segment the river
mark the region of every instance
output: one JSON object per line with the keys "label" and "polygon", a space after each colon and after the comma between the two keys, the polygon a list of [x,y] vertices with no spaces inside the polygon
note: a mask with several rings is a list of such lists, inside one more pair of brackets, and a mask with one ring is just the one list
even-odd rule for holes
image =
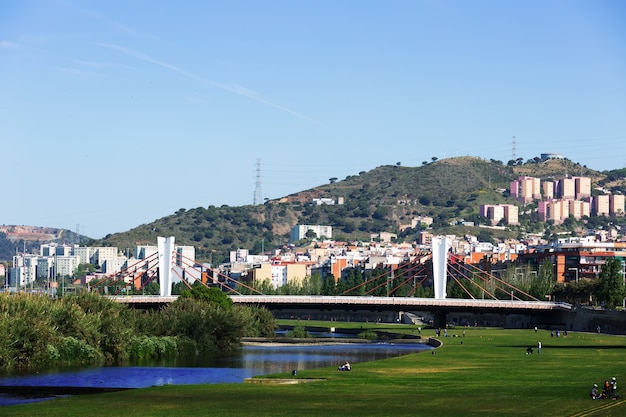
{"label": "river", "polygon": [[356,368],[359,363],[393,357],[419,351],[430,350],[430,346],[418,343],[361,343],[339,344],[279,344],[243,346],[241,350],[232,355],[210,356],[187,358],[180,357],[156,362],[136,363],[130,366],[94,367],[69,370],[51,370],[34,374],[14,375],[0,377],[0,405],[10,405],[28,402],[48,400],[59,396],[76,394],[81,392],[139,388],[172,384],[242,383],[246,378],[275,373],[291,372],[306,369],[330,366],[339,366],[347,360]]}

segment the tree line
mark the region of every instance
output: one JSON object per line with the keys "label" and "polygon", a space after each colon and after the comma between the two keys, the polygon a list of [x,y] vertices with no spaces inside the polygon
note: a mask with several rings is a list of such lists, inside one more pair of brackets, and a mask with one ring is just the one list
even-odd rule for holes
{"label": "tree line", "polygon": [[198,285],[180,295],[178,300],[159,310],[137,310],[114,302],[99,295],[85,291],[55,299],[43,295],[25,294],[0,294],[0,370],[7,371],[18,369],[42,369],[54,366],[98,365],[120,363],[131,360],[170,357],[183,354],[202,354],[212,352],[227,352],[239,348],[241,337],[269,337],[274,335],[275,319],[268,310],[258,307],[233,305],[232,300],[218,289]]}

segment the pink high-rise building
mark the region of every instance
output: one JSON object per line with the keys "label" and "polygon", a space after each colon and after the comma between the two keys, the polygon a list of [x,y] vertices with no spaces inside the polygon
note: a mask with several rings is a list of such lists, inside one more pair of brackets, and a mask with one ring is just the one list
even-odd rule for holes
{"label": "pink high-rise building", "polygon": [[560,199],[567,199],[574,200],[576,197],[576,193],[575,180],[572,178],[564,178],[557,181],[557,190],[556,197]]}
{"label": "pink high-rise building", "polygon": [[550,201],[542,201],[538,203],[538,212],[540,220],[544,222],[551,220],[555,224],[561,224],[569,215],[569,207],[570,205],[568,200],[552,200]]}
{"label": "pink high-rise building", "polygon": [[546,200],[553,199],[554,197],[554,182],[550,181],[543,181],[542,185],[543,193],[543,199]]}
{"label": "pink high-rise building", "polygon": [[569,206],[569,215],[576,219],[580,219],[585,216],[590,216],[590,205],[588,201],[570,201]]}
{"label": "pink high-rise building", "polygon": [[625,210],[625,196],[620,194],[611,194],[609,200],[609,214],[617,216],[624,216]]}
{"label": "pink high-rise building", "polygon": [[518,207],[514,205],[506,204],[500,204],[496,205],[481,205],[479,211],[480,215],[490,220],[491,225],[497,225],[503,218],[507,224],[512,225],[517,225],[519,222]]}
{"label": "pink high-rise building", "polygon": [[515,181],[511,183],[511,196],[516,198],[524,203],[528,203],[536,199],[537,200],[541,199],[541,183],[539,178],[529,177],[525,177],[521,176]]}
{"label": "pink high-rise building", "polygon": [[608,216],[610,213],[610,200],[609,195],[599,195],[593,198],[593,213],[597,216],[601,216],[603,215]]}
{"label": "pink high-rise building", "polygon": [[575,184],[575,200],[581,200],[591,196],[591,179],[588,177],[573,177]]}
{"label": "pink high-rise building", "polygon": [[516,205],[506,204],[501,206],[504,208],[504,217],[508,225],[515,225],[519,224],[519,209]]}

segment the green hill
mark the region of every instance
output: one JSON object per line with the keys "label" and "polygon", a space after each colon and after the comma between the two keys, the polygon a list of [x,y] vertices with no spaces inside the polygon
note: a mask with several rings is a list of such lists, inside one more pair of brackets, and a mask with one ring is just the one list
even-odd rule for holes
{"label": "green hill", "polygon": [[[418,216],[433,217],[432,229],[436,233],[473,234],[496,240],[523,236],[525,232],[550,233],[566,230],[583,231],[586,225],[583,221],[568,221],[558,228],[539,223],[530,212],[520,215],[521,225],[510,230],[497,231],[450,225],[459,221],[485,222],[478,215],[479,204],[518,203],[507,196],[510,182],[521,175],[550,179],[562,178],[566,175],[590,176],[594,187],[603,187],[606,191],[626,193],[626,169],[598,172],[568,160],[553,160],[543,161],[539,159],[509,161],[506,165],[499,161],[466,156],[432,161],[417,167],[404,167],[399,164],[382,166],[347,177],[343,180],[331,179],[330,183],[296,193],[255,206],[213,206],[184,209],[150,223],[140,225],[126,232],[107,235],[104,239],[88,242],[94,246],[115,246],[132,251],[136,245],[156,245],[156,236],[175,236],[177,244],[195,246],[197,259],[215,263],[227,260],[229,251],[241,248],[249,249],[253,253],[288,244],[290,229],[297,224],[319,224],[332,226],[335,240],[369,240],[372,233],[385,232],[396,233],[401,241],[414,241],[420,230],[414,229],[401,230],[401,225],[410,225],[412,219]],[[336,201],[343,200],[343,204],[327,205],[312,205],[313,198],[330,198]],[[0,259],[11,259],[14,242],[9,245],[0,245],[10,251],[0,254]],[[608,219],[587,220],[594,226]]]}
{"label": "green hill", "polygon": [[[419,167],[383,166],[322,185],[255,206],[213,206],[182,210],[149,224],[141,225],[127,232],[109,235],[94,244],[132,248],[137,244],[155,244],[157,236],[175,236],[178,244],[195,246],[197,259],[214,262],[225,261],[230,250],[246,248],[253,253],[288,244],[290,229],[297,224],[320,224],[333,226],[334,240],[368,240],[371,233],[390,232],[398,234],[400,240],[413,241],[420,230],[411,229],[400,232],[401,225],[410,224],[413,217],[428,216],[434,219],[433,228],[437,233],[480,234],[478,228],[456,227],[450,226],[450,222],[461,220],[480,222],[478,210],[480,204],[508,203],[519,204],[508,196],[509,182],[521,175],[535,176],[545,179],[557,179],[569,175],[591,176],[593,185],[605,185],[607,179],[617,178],[617,190],[625,191],[623,171],[620,175],[596,172],[567,160],[540,161],[538,157],[523,164],[519,161],[505,165],[498,161],[469,157],[457,157],[426,163]],[[544,227],[529,216],[521,215],[522,226],[509,231],[492,231],[493,239],[501,239],[520,236],[524,231],[542,233]],[[343,199],[343,204],[327,205],[312,205],[313,198]]]}

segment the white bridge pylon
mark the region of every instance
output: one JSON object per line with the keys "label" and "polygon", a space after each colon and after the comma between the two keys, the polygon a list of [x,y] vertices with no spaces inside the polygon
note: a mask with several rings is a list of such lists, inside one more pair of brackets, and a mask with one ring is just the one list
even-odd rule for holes
{"label": "white bridge pylon", "polygon": [[175,237],[172,236],[167,238],[161,237],[157,237],[158,258],[159,274],[160,296],[163,297],[167,297],[171,296],[172,278],[173,254],[175,247]]}
{"label": "white bridge pylon", "polygon": [[433,274],[434,284],[434,299],[446,299],[447,294],[446,291],[447,264],[449,244],[447,237],[433,237],[432,240]]}

